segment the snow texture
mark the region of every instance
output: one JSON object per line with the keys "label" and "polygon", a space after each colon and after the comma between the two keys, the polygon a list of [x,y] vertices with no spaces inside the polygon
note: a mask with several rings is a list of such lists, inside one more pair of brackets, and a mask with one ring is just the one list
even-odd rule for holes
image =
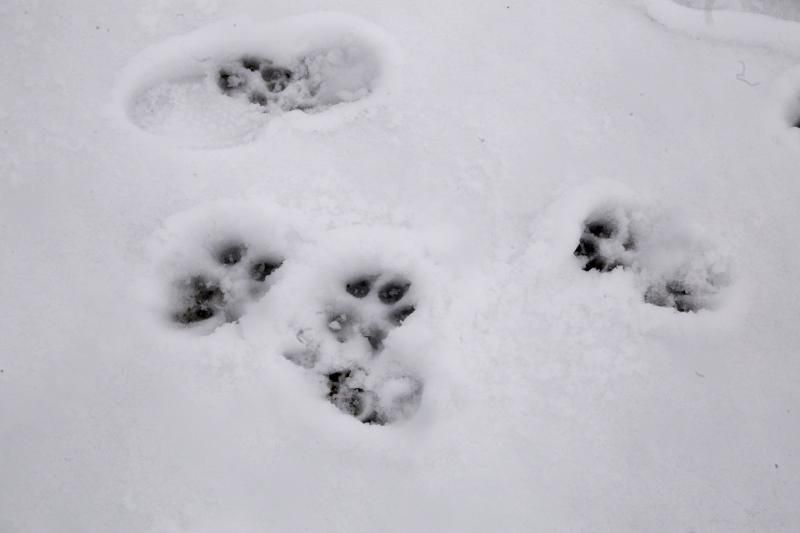
{"label": "snow texture", "polygon": [[800,523],[800,351],[797,214],[800,191],[800,83],[798,29],[793,1],[675,3],[667,0],[563,0],[546,2],[303,0],[168,0],[43,2],[0,2],[5,82],[0,90],[0,233],[5,253],[0,276],[0,532],[128,533],[403,532],[796,532]]}

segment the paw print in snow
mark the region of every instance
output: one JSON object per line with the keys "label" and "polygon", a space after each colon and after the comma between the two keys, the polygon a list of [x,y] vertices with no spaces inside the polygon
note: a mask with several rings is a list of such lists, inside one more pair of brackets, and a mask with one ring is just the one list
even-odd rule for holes
{"label": "paw print in snow", "polygon": [[371,423],[375,421],[376,413],[377,397],[375,393],[364,389],[365,372],[361,369],[344,369],[331,372],[326,376],[327,380],[328,392],[327,396],[330,402],[340,410],[353,416],[364,423]]}
{"label": "paw print in snow", "polygon": [[210,319],[216,315],[224,306],[225,297],[218,285],[202,276],[198,275],[179,283],[182,296],[178,304],[179,310],[174,315],[174,320],[182,324],[189,324]]}
{"label": "paw print in snow", "polygon": [[629,226],[623,218],[615,212],[596,214],[590,217],[584,222],[582,234],[577,247],[573,252],[575,256],[582,258],[584,271],[597,270],[603,272],[610,271],[618,267],[625,267],[630,265],[632,253],[635,249],[635,242]]}
{"label": "paw print in snow", "polygon": [[323,306],[317,326],[301,332],[297,337],[303,348],[283,352],[286,358],[297,365],[315,371],[323,382],[328,401],[340,410],[367,424],[384,425],[408,418],[414,414],[421,400],[423,387],[421,380],[398,364],[385,354],[385,342],[393,330],[401,326],[415,312],[417,303],[413,285],[407,277],[395,274],[369,273],[344,278],[333,297],[334,303]]}
{"label": "paw print in snow", "polygon": [[238,321],[251,304],[261,299],[274,284],[276,274],[297,243],[303,242],[304,222],[299,214],[265,202],[218,201],[212,204],[197,207],[169,217],[153,235],[147,246],[152,262],[151,275],[142,280],[142,296],[154,311],[170,323],[208,332],[225,323]]}
{"label": "paw print in snow", "polygon": [[[337,308],[327,313],[327,330],[339,343],[353,345],[356,350],[365,340],[371,353],[364,368],[348,368],[328,373],[328,398],[336,407],[365,423],[384,424],[412,414],[421,397],[422,383],[409,375],[400,376],[381,384],[377,390],[370,389],[369,360],[380,355],[384,347],[384,342],[392,329],[400,326],[416,309],[410,294],[412,283],[402,276],[371,274],[352,277],[344,285],[344,292],[349,296],[346,309]],[[405,393],[394,393],[390,399],[391,382],[397,389],[403,382],[407,384]]]}
{"label": "paw print in snow", "polygon": [[384,425],[411,417],[417,409],[422,395],[423,386],[420,380],[410,375],[397,375],[384,379],[370,390],[368,383],[370,376],[363,368],[348,368],[332,372],[326,375],[329,401],[341,411],[352,416],[366,424]]}
{"label": "paw print in snow", "polygon": [[[217,72],[217,85],[224,95],[235,97],[241,95],[246,97],[252,103],[265,107],[269,104],[273,103],[280,106],[279,95],[287,89],[291,83],[299,83],[307,78],[308,70],[300,65],[293,71],[287,68],[275,65],[271,60],[249,56],[223,65]],[[308,89],[308,96],[312,96],[312,91]],[[298,89],[298,93],[302,93],[304,89]]]}
{"label": "paw print in snow", "polygon": [[672,307],[681,312],[697,311],[703,307],[702,302],[698,299],[695,289],[691,286],[681,281],[672,279],[650,287],[646,292],[644,298],[647,303],[662,307]]}
{"label": "paw print in snow", "polygon": [[176,282],[178,296],[173,317],[175,322],[186,325],[202,322],[216,317],[228,322],[236,321],[241,316],[243,304],[263,296],[268,287],[267,278],[283,264],[283,258],[273,255],[269,256],[249,254],[247,245],[242,242],[227,242],[219,244],[211,256],[216,265],[203,274],[194,274]]}
{"label": "paw print in snow", "polygon": [[377,275],[355,277],[345,284],[345,291],[352,299],[346,309],[338,308],[328,313],[327,327],[340,343],[345,343],[359,335],[367,340],[373,350],[380,351],[389,330],[402,324],[415,310],[414,304],[404,300],[411,286],[410,282],[402,278],[394,277],[388,278]]}
{"label": "paw print in snow", "polygon": [[661,307],[671,307],[680,312],[696,312],[703,309],[710,309],[715,307],[719,298],[720,290],[729,284],[729,277],[724,270],[715,269],[713,264],[697,264],[690,266],[686,266],[657,279],[651,283],[644,295],[645,302]]}
{"label": "paw print in snow", "polygon": [[386,80],[394,60],[393,46],[379,29],[353,17],[316,15],[296,18],[267,25],[239,22],[234,25],[222,23],[197,30],[189,35],[174,38],[143,52],[126,69],[116,87],[117,109],[137,127],[149,133],[170,138],[180,144],[197,148],[230,146],[255,140],[273,118],[289,111],[301,111],[305,119],[295,114],[284,124],[314,121],[314,116],[335,107],[341,108],[320,121],[327,125],[358,116],[367,103],[355,104],[378,92]]}
{"label": "paw print in snow", "polygon": [[[631,271],[644,280],[646,287],[643,298],[646,303],[662,307],[671,307],[680,312],[694,312],[715,307],[720,290],[729,284],[729,278],[724,261],[700,247],[689,234],[673,235],[679,233],[672,227],[662,228],[661,235],[653,231],[652,224],[641,213],[619,206],[612,207],[594,212],[584,222],[579,242],[573,253],[581,262],[583,271],[608,272],[618,268]],[[678,225],[670,222],[667,226]]]}
{"label": "paw print in snow", "polygon": [[222,94],[234,98],[239,98],[262,107],[264,111],[275,110],[289,111],[293,109],[308,110],[315,108],[314,98],[320,89],[320,85],[311,81],[307,61],[303,58],[290,68],[278,65],[269,59],[252,56],[247,56],[225,63],[216,71],[216,83]]}

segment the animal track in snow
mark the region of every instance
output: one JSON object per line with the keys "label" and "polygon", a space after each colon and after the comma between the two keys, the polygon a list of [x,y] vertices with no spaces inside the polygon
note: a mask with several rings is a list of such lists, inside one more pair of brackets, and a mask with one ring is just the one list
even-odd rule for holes
{"label": "animal track in snow", "polygon": [[[423,404],[427,367],[433,364],[425,355],[433,339],[429,325],[431,309],[436,307],[431,292],[434,267],[427,262],[427,250],[420,248],[420,237],[402,229],[358,226],[327,231],[311,244],[296,251],[291,264],[270,293],[243,322],[244,335],[271,352],[276,352],[295,365],[313,382],[320,399],[330,404],[337,416],[346,415],[369,425],[392,425],[412,418]],[[282,312],[283,320],[266,329],[264,323],[277,308]]]}
{"label": "animal track in snow", "polygon": [[397,375],[383,380],[375,385],[370,385],[368,370],[356,367],[331,372],[326,375],[328,392],[327,397],[330,402],[341,411],[354,417],[365,424],[385,425],[412,416],[417,409],[422,396],[423,386],[420,380],[410,375]]}
{"label": "animal track in snow", "polygon": [[[253,140],[272,118],[295,110],[306,117],[305,125],[320,128],[354,116],[365,107],[356,103],[381,92],[393,63],[395,52],[382,32],[368,23],[352,17],[327,14],[296,17],[264,25],[241,21],[210,26],[188,35],[167,41],[144,52],[128,66],[117,86],[116,100],[127,119],[139,128],[152,134],[169,137],[181,144],[194,147],[214,147],[234,145]],[[315,122],[313,117],[324,112],[326,119]]]}
{"label": "animal track in snow", "polygon": [[577,247],[574,252],[575,256],[583,258],[583,267],[584,271],[595,270],[606,272],[618,267],[630,266],[635,243],[630,227],[623,216],[613,212],[595,213],[584,222],[582,234]]}
{"label": "animal track in snow", "polygon": [[662,307],[671,307],[681,312],[695,312],[707,307],[704,295],[713,297],[717,289],[716,285],[705,280],[700,284],[692,284],[677,278],[673,278],[649,287],[644,296],[645,302]]}
{"label": "animal track in snow", "polygon": [[726,260],[717,253],[706,243],[701,242],[689,232],[662,222],[660,227],[638,210],[613,204],[607,207],[595,210],[584,221],[578,244],[573,253],[580,260],[583,270],[605,272],[620,268],[635,272],[645,286],[643,300],[647,303],[662,307],[671,307],[680,312],[695,312],[716,307],[722,289],[730,283],[729,267]]}
{"label": "animal track in snow", "polygon": [[299,239],[288,219],[288,214],[276,208],[270,214],[270,209],[240,203],[222,202],[210,206],[197,208],[170,218],[156,235],[151,245],[156,271],[151,282],[150,298],[159,312],[174,324],[207,332],[227,322],[236,322],[250,304],[262,298],[272,286],[275,274],[281,267],[293,242]]}
{"label": "animal track in snow", "polygon": [[248,254],[249,246],[240,240],[217,243],[211,255],[216,264],[212,269],[198,265],[198,272],[176,281],[177,297],[173,319],[178,323],[186,325],[211,319],[215,317],[222,317],[227,322],[237,321],[241,314],[244,303],[260,298],[268,289],[267,278],[282,265],[284,258],[275,254]]}
{"label": "animal track in snow", "polygon": [[407,302],[405,298],[412,284],[402,277],[369,274],[355,276],[345,284],[344,290],[352,299],[345,308],[333,308],[328,315],[328,329],[340,342],[345,343],[352,339],[354,335],[359,335],[367,340],[373,350],[380,351],[389,330],[402,324],[404,320],[414,312],[415,304]]}
{"label": "animal track in snow", "polygon": [[[272,60],[250,55],[222,64],[216,71],[215,75],[217,88],[226,96],[243,100],[261,107],[263,112],[290,111],[296,109],[313,112],[321,104],[316,99],[322,86],[322,80],[313,80],[311,76],[314,64],[311,58],[302,58],[289,67],[276,65]],[[339,103],[332,100],[328,105]]]}
{"label": "animal track in snow", "polygon": [[347,278],[340,288],[336,303],[325,305],[320,315],[324,324],[316,328],[317,336],[326,336],[340,346],[347,356],[331,363],[318,365],[319,353],[326,344],[325,339],[301,338],[306,348],[287,352],[285,356],[294,363],[307,368],[318,368],[324,379],[328,400],[339,409],[365,423],[382,425],[407,418],[415,412],[421,399],[423,384],[419,378],[395,365],[387,375],[380,361],[384,347],[384,342],[392,330],[402,325],[416,311],[416,300],[412,283],[403,275],[370,272],[357,274]]}

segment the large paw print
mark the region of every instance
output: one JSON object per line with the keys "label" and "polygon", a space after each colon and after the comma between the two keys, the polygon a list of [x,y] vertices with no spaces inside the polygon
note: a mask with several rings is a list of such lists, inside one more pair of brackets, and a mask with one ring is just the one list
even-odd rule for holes
{"label": "large paw print", "polygon": [[206,268],[205,272],[192,274],[175,282],[177,295],[173,320],[179,324],[188,325],[216,318],[228,322],[236,321],[241,315],[243,305],[262,296],[268,289],[267,278],[283,264],[283,258],[273,254],[250,254],[247,245],[240,241],[229,241],[218,244],[209,256],[215,264],[212,268]]}
{"label": "large paw print", "polygon": [[[693,312],[714,307],[718,299],[718,294],[729,282],[724,268],[717,262],[704,260],[706,255],[714,255],[691,249],[694,244],[688,236],[671,238],[671,249],[656,236],[645,231],[641,213],[635,215],[632,210],[618,206],[595,212],[585,220],[579,242],[573,254],[580,259],[583,270],[606,272],[619,268],[632,271],[646,282],[646,288],[642,299],[647,303],[662,307],[670,307],[680,312]],[[645,246],[640,246],[640,241],[647,241]],[[663,256],[669,256],[668,260],[664,261]]]}

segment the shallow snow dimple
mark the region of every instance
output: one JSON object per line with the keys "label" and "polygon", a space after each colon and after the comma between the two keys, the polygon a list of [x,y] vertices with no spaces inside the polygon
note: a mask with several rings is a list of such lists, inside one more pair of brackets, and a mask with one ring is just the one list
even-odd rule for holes
{"label": "shallow snow dimple", "polygon": [[129,118],[139,128],[152,134],[178,139],[192,146],[225,146],[243,143],[253,139],[256,133],[265,123],[265,117],[242,101],[228,102],[222,101],[201,82],[199,77],[192,80],[171,82],[150,87],[139,94],[129,105]]}
{"label": "shallow snow dimple", "polygon": [[658,219],[647,215],[645,210],[613,202],[594,210],[584,221],[582,232],[577,246],[573,253],[581,262],[583,270],[606,272],[619,268],[635,272],[644,287],[643,301],[656,306],[673,308],[680,312],[691,312],[718,307],[720,291],[731,283],[728,260],[710,244],[676,220]]}
{"label": "shallow snow dimple", "polygon": [[[351,17],[335,15],[308,15],[262,25],[244,21],[213,25],[184,36],[167,41],[144,52],[129,65],[117,86],[115,99],[126,120],[148,133],[170,138],[180,144],[193,147],[221,147],[253,141],[270,120],[295,110],[308,117],[306,126],[314,127],[314,116],[336,114],[342,121],[356,115],[384,87],[396,54],[383,33],[364,21]],[[329,127],[332,117],[327,117],[318,127]]]}

